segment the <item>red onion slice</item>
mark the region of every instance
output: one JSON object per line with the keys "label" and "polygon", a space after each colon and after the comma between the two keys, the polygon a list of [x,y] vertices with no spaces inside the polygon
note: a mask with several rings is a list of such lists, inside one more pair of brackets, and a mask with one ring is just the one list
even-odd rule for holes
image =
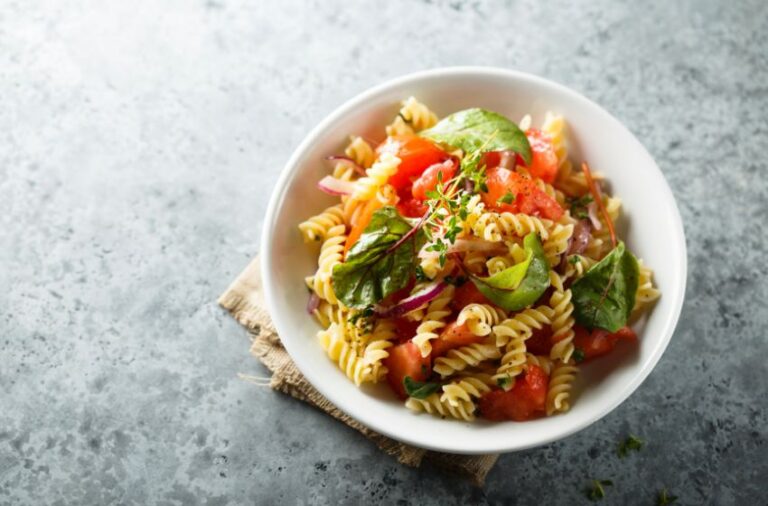
{"label": "red onion slice", "polygon": [[326,160],[331,161],[342,162],[347,164],[353,168],[358,174],[362,175],[366,175],[365,169],[358,164],[351,158],[346,156],[340,155],[332,155],[327,157],[326,156]]}
{"label": "red onion slice", "polygon": [[588,244],[590,236],[592,225],[589,220],[584,219],[577,222],[572,235],[570,244],[566,254],[566,256],[580,254],[585,250]]}
{"label": "red onion slice", "polygon": [[374,310],[379,317],[388,318],[392,318],[397,317],[414,310],[429,302],[435,298],[446,288],[447,284],[441,281],[430,284],[418,292],[400,301],[394,305],[387,308],[375,305]]}
{"label": "red onion slice", "polygon": [[311,315],[315,313],[313,312],[319,307],[320,299],[318,295],[314,292],[312,292],[308,300],[306,308],[307,312]]}
{"label": "red onion slice", "polygon": [[330,176],[326,176],[318,182],[317,187],[322,191],[330,195],[338,196],[349,195],[353,193],[354,185],[351,181],[344,181]]}
{"label": "red onion slice", "polygon": [[486,252],[491,253],[499,251],[505,251],[506,247],[503,243],[483,240],[479,239],[457,239],[448,249],[448,253],[477,252]]}

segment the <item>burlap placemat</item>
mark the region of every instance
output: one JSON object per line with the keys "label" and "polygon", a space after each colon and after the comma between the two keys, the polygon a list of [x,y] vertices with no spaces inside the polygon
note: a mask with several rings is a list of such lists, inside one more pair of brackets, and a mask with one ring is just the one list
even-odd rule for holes
{"label": "burlap placemat", "polygon": [[398,442],[369,429],[337,408],[324,397],[305,379],[281,344],[279,337],[265,308],[261,284],[258,257],[253,259],[246,268],[220,297],[218,303],[225,309],[240,323],[248,329],[252,339],[251,353],[261,361],[273,374],[268,385],[275,390],[282,392],[316,407],[360,432],[375,443],[384,452],[395,457],[403,464],[417,468],[424,462],[429,462],[437,467],[465,477],[478,486],[483,484],[486,476],[497,460],[499,455],[464,456],[429,451]]}

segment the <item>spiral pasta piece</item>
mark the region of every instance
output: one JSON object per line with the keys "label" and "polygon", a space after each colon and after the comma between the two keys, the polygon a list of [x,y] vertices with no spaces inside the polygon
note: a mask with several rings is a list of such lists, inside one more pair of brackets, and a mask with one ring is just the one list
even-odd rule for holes
{"label": "spiral pasta piece", "polygon": [[424,399],[418,399],[411,397],[405,403],[406,407],[414,411],[424,412],[444,418],[452,418],[467,421],[473,421],[475,417],[474,414],[476,408],[473,402],[469,401],[458,401],[458,405],[454,406],[448,401],[443,402],[437,393],[434,393]]}
{"label": "spiral pasta piece", "polygon": [[371,367],[371,379],[375,382],[382,378],[387,371],[386,367],[383,366],[383,362],[389,355],[388,348],[393,346],[393,340],[396,336],[395,324],[391,320],[385,319],[377,320],[373,331],[369,338],[363,354],[363,361],[365,365]]}
{"label": "spiral pasta piece", "polygon": [[489,276],[492,276],[501,272],[510,267],[516,263],[513,258],[502,256],[495,256],[488,259],[485,263]]}
{"label": "spiral pasta piece", "polygon": [[313,278],[312,284],[312,288],[320,298],[334,304],[338,302],[332,286],[332,272],[334,266],[341,263],[343,259],[344,244],[346,240],[345,225],[337,225],[328,230],[327,237],[321,248],[318,262],[319,268]]}
{"label": "spiral pasta piece", "polygon": [[546,241],[549,236],[549,229],[552,225],[551,221],[524,214],[515,214],[508,212],[504,212],[497,215],[496,220],[498,229],[503,236],[513,236],[523,237],[532,232],[537,233],[541,237],[542,241]]}
{"label": "spiral pasta piece", "polygon": [[472,232],[478,237],[484,240],[494,242],[498,242],[502,241],[502,236],[498,224],[497,213],[489,212],[485,212],[477,216],[472,225]]}
{"label": "spiral pasta piece", "polygon": [[464,307],[458,315],[456,323],[459,325],[466,325],[470,332],[477,336],[486,336],[490,334],[493,326],[499,324],[499,322],[506,318],[506,313],[502,310],[488,304],[471,303]]}
{"label": "spiral pasta piece", "polygon": [[635,305],[632,311],[639,311],[660,297],[660,291],[654,287],[652,282],[653,272],[651,269],[644,265],[642,259],[638,259],[639,274],[638,281],[638,287],[636,293]]}
{"label": "spiral pasta piece", "polygon": [[430,128],[436,124],[438,120],[437,115],[428,108],[428,107],[411,96],[402,103],[402,107],[399,112],[400,116],[406,121],[417,131]]}
{"label": "spiral pasta piece", "polygon": [[546,412],[548,417],[556,413],[568,411],[570,407],[569,400],[572,386],[578,372],[578,368],[570,362],[564,362],[556,361],[551,372],[547,394],[546,403]]}
{"label": "spiral pasta piece", "polygon": [[[552,338],[555,343],[552,347],[550,353],[550,358],[554,360],[558,359],[564,362],[569,362],[574,351],[574,346],[572,342],[574,337],[573,326],[575,322],[572,316],[574,309],[572,302],[572,294],[570,289],[564,290],[561,278],[558,284],[552,283],[555,289],[550,298],[550,306],[554,311],[551,325],[553,333]],[[556,273],[551,272],[551,277],[555,277],[560,278]]]}
{"label": "spiral pasta piece", "polygon": [[299,225],[299,229],[301,232],[305,243],[316,241],[324,241],[328,233],[329,229],[344,222],[344,217],[341,204],[337,204],[326,209],[321,213],[310,218]]}
{"label": "spiral pasta piece", "polygon": [[538,330],[551,323],[554,314],[554,310],[547,306],[540,306],[536,308],[528,308],[510,317],[493,327],[493,335],[497,347],[501,347],[505,346],[513,339],[518,338],[527,339],[532,333],[534,329]]}
{"label": "spiral pasta piece", "polygon": [[370,365],[366,365],[364,361],[353,348],[347,338],[344,326],[332,322],[329,328],[318,332],[318,340],[330,359],[337,363],[340,369],[358,386],[365,382],[372,381],[372,370]]}
{"label": "spiral pasta piece", "polygon": [[356,163],[364,168],[369,168],[374,163],[375,157],[375,153],[373,149],[367,141],[361,137],[357,136],[352,136],[350,143],[345,150],[345,155],[352,159]]}
{"label": "spiral pasta piece", "polygon": [[458,379],[442,386],[442,394],[440,398],[441,403],[447,403],[452,406],[458,407],[465,403],[474,403],[474,399],[480,398],[484,394],[491,391],[491,387],[485,382],[478,378],[469,376]]}
{"label": "spiral pasta piece", "polygon": [[416,329],[416,334],[413,338],[412,341],[419,349],[423,357],[427,357],[431,353],[432,347],[430,341],[436,339],[439,335],[439,331],[446,326],[445,319],[450,315],[451,311],[448,306],[452,299],[455,290],[453,285],[449,285],[434,299],[428,305],[427,312],[422,322]]}
{"label": "spiral pasta piece", "polygon": [[487,262],[485,253],[478,251],[470,251],[465,254],[462,260],[462,263],[464,266],[470,273],[478,275],[483,273],[483,270]]}
{"label": "spiral pasta piece", "polygon": [[376,196],[379,188],[385,184],[391,175],[396,173],[401,160],[390,153],[383,153],[379,159],[370,168],[366,170],[366,175],[356,181],[352,195],[352,199],[364,201],[370,200]]}
{"label": "spiral pasta piece", "polygon": [[584,275],[584,273],[592,267],[598,261],[583,255],[572,255],[567,258],[564,278],[569,279],[573,278],[576,279]]}
{"label": "spiral pasta piece", "polygon": [[486,341],[487,342],[477,343],[450,350],[446,355],[436,359],[433,370],[443,377],[449,376],[470,366],[477,366],[484,361],[498,359],[501,353],[495,343]]}
{"label": "spiral pasta piece", "polygon": [[413,128],[404,120],[402,116],[398,114],[390,125],[387,126],[385,130],[386,130],[387,136],[393,137],[396,136],[401,136],[412,135],[415,133]]}
{"label": "spiral pasta piece", "polygon": [[[314,309],[313,314],[322,327],[327,329],[331,323],[346,324],[347,320],[345,310],[339,306],[330,303],[326,301],[320,301],[318,308]],[[313,278],[309,278],[311,279],[310,283],[314,283]]]}
{"label": "spiral pasta piece", "polygon": [[557,223],[551,230],[549,238],[544,242],[543,246],[544,252],[551,266],[556,266],[560,261],[560,255],[564,254],[568,249],[569,245],[569,241],[573,233],[574,227],[572,224],[564,225]]}

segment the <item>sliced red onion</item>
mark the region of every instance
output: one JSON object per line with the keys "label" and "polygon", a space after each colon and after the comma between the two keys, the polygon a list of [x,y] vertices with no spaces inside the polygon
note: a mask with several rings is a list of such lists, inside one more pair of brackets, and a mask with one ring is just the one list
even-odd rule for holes
{"label": "sliced red onion", "polygon": [[567,251],[566,256],[577,254],[581,254],[586,248],[589,241],[592,225],[589,220],[584,219],[579,221],[574,228],[569,247]]}
{"label": "sliced red onion", "polygon": [[389,307],[374,306],[374,310],[379,317],[390,318],[397,317],[414,310],[429,302],[438,296],[445,288],[447,284],[441,281],[428,285],[418,292],[400,301],[394,305]]}
{"label": "sliced red onion", "polygon": [[516,165],[516,155],[514,151],[509,150],[499,151],[500,157],[499,167],[505,168],[510,170],[514,170]]}
{"label": "sliced red onion", "polygon": [[317,187],[325,193],[336,196],[349,195],[353,193],[354,185],[352,182],[338,179],[331,176],[326,176],[318,182]]}
{"label": "sliced red onion", "polygon": [[597,214],[598,213],[597,204],[594,200],[588,204],[587,208],[589,219],[591,223],[595,230],[601,231],[602,225]]}
{"label": "sliced red onion", "polygon": [[351,158],[346,156],[340,155],[332,155],[325,158],[329,161],[334,161],[341,162],[345,163],[352,167],[358,174],[362,175],[366,175],[365,169],[358,164]]}
{"label": "sliced red onion", "polygon": [[313,312],[319,307],[320,299],[318,295],[314,292],[312,292],[308,300],[306,308],[307,312],[311,315],[315,313]]}
{"label": "sliced red onion", "polygon": [[474,194],[475,193],[474,188],[474,182],[468,179],[465,179],[464,184],[464,191],[470,194]]}
{"label": "sliced red onion", "polygon": [[493,252],[506,250],[506,247],[503,243],[483,240],[479,239],[457,239],[448,249],[448,253],[477,252]]}

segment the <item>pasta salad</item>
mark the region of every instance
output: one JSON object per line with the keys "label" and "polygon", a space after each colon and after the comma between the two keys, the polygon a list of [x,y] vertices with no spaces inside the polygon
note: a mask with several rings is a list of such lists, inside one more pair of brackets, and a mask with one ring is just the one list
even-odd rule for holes
{"label": "pasta salad", "polygon": [[568,157],[565,119],[548,112],[541,127],[533,127],[528,115],[517,124],[496,112],[475,108],[456,112],[440,120],[429,108],[412,97],[406,100],[380,143],[354,136],[343,155],[329,156],[333,171],[317,183],[320,190],[339,198],[339,202],[298,225],[305,242],[319,244],[317,271],[305,279],[311,294],[307,309],[322,326],[317,339],[327,354],[355,384],[386,382],[408,408],[446,418],[523,421],[568,411],[574,380],[582,363],[609,355],[616,346],[632,346],[638,337],[628,324],[661,294],[652,284],[652,271],[636,258],[617,236],[614,224],[620,217],[621,200],[606,193],[603,179],[584,162],[578,170]]}

